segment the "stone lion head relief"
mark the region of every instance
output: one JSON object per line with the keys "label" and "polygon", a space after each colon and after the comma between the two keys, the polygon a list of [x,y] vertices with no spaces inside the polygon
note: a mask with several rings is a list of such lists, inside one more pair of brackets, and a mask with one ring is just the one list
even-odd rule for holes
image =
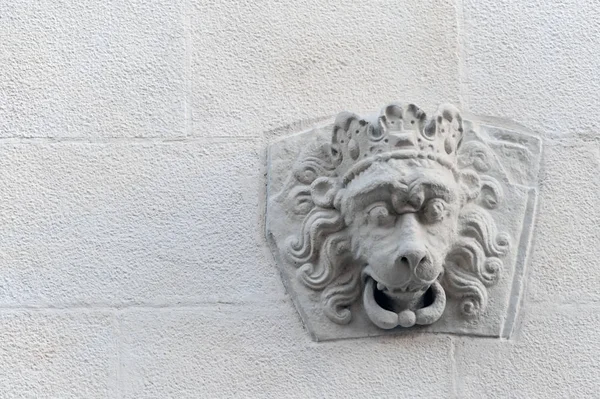
{"label": "stone lion head relief", "polygon": [[[426,326],[432,331],[469,332],[479,333],[490,299],[490,290],[505,276],[508,283],[515,274],[514,260],[520,232],[498,229],[495,218],[507,222],[503,211],[504,191],[519,194],[510,184],[510,176],[501,166],[491,147],[483,140],[467,139],[466,123],[453,105],[441,105],[431,119],[415,105],[390,104],[377,114],[365,117],[346,112],[340,113],[332,124],[303,134],[304,142],[292,144],[270,158],[270,169],[290,153],[289,147],[299,148],[299,155],[291,168],[282,168],[278,180],[271,169],[270,185],[280,183],[280,189],[269,196],[267,229],[284,272],[283,276],[309,329],[323,329],[327,334],[312,333],[323,338],[370,335],[378,331],[398,331]],[[513,149],[517,147],[530,163],[533,155],[528,147],[516,143],[508,143]],[[522,194],[521,220],[525,214],[531,192]],[[509,297],[512,286],[505,281],[502,288],[507,288]],[[337,327],[352,331],[338,333]],[[497,322],[497,312],[492,312],[493,321]],[[338,327],[327,326],[324,319]]]}

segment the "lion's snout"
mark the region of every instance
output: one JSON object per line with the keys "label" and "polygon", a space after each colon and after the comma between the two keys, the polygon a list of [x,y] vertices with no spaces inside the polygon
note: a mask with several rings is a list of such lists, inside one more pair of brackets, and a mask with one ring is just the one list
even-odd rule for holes
{"label": "lion's snout", "polygon": [[386,257],[377,257],[381,260],[384,259],[387,261],[380,264],[371,264],[381,283],[391,289],[406,290],[410,285],[411,291],[425,289],[435,281],[442,271],[442,265],[435,261],[435,258],[430,250],[426,246],[423,240],[418,237],[415,230],[411,231],[405,231],[397,236],[401,237],[394,246],[394,250]]}

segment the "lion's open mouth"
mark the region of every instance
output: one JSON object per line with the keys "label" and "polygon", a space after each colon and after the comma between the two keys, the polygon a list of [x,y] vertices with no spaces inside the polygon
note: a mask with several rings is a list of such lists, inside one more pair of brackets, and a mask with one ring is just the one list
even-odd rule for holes
{"label": "lion's open mouth", "polygon": [[446,303],[446,297],[444,289],[437,280],[430,286],[424,288],[408,286],[401,290],[390,290],[383,284],[375,280],[367,271],[363,276],[365,280],[365,285],[363,293],[363,301],[365,310],[368,316],[374,324],[383,329],[391,329],[398,326],[405,327],[411,327],[416,324],[421,325],[432,324],[440,318],[444,311]]}

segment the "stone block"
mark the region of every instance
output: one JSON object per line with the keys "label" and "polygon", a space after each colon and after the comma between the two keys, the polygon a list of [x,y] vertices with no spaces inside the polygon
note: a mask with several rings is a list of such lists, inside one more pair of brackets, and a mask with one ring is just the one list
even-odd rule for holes
{"label": "stone block", "polygon": [[46,311],[28,310],[24,311],[10,310],[1,310],[0,315],[0,390],[2,398],[59,398],[64,399],[75,398],[117,398],[118,346],[115,317],[112,313],[97,311],[72,311],[52,310]]}
{"label": "stone block", "polygon": [[289,123],[332,115],[344,109],[364,110],[379,107],[391,99],[409,98],[424,105],[458,100],[457,26],[454,1],[428,1],[413,2],[385,0],[367,3],[361,2],[305,0],[265,1],[235,0],[217,1],[193,0],[191,17],[192,39],[193,136],[256,135]]}
{"label": "stone block", "polygon": [[14,306],[76,305],[95,304],[103,305],[192,303],[210,301],[260,301],[266,298],[283,297],[283,287],[264,241],[264,212],[260,203],[265,191],[259,143],[247,140],[241,143],[221,142],[202,143],[195,141],[160,143],[17,143],[0,145],[0,180],[2,184],[2,199],[0,203],[0,263],[4,266],[0,282],[0,304]]}
{"label": "stone block", "polygon": [[512,1],[487,1],[467,0],[462,6],[461,36],[462,52],[462,90],[463,107],[475,113],[510,118],[544,134],[551,135],[563,135],[573,131],[594,134],[600,129],[600,113],[593,111],[600,100],[600,80],[596,77],[600,60],[600,43],[597,39],[600,19],[600,11],[595,0],[538,1],[534,0]]}
{"label": "stone block", "polygon": [[0,136],[49,137],[114,137],[185,136],[185,44],[183,20],[183,0],[132,1],[122,2],[117,0],[91,1],[18,0],[1,3],[0,46]]}
{"label": "stone block", "polygon": [[352,340],[315,344],[310,342],[291,304],[287,301],[266,306],[213,305],[209,307],[157,311],[127,310],[120,316],[123,335],[123,398],[225,398],[236,397],[269,398],[281,397],[292,398],[387,397],[448,397],[452,384],[450,374],[450,338],[441,336],[390,338],[379,338],[368,340]]}
{"label": "stone block", "polygon": [[600,323],[600,313],[597,304],[588,306],[539,306],[529,307],[526,311],[520,335],[513,341],[462,338],[458,340],[455,354],[457,367],[457,398],[499,398],[510,397],[525,398],[596,397],[600,378],[596,361],[600,355],[597,327]]}
{"label": "stone block", "polygon": [[545,147],[541,180],[538,220],[531,259],[531,273],[528,280],[528,296],[531,300],[550,303],[580,303],[600,300],[600,201],[598,197],[600,190],[600,146],[596,143],[573,139],[550,142]]}

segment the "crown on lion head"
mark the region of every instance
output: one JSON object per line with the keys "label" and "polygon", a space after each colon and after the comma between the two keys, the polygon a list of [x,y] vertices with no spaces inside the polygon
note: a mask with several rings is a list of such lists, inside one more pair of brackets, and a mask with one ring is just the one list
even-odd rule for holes
{"label": "crown on lion head", "polygon": [[391,159],[429,158],[455,171],[457,159],[456,153],[463,136],[463,120],[457,108],[449,104],[444,104],[439,107],[433,118],[428,120],[425,112],[413,104],[404,105],[398,104],[390,104],[383,108],[378,116],[363,118],[353,113],[343,112],[337,116],[332,132],[331,143],[331,157],[338,175],[342,177],[342,184],[345,185],[375,162]]}

